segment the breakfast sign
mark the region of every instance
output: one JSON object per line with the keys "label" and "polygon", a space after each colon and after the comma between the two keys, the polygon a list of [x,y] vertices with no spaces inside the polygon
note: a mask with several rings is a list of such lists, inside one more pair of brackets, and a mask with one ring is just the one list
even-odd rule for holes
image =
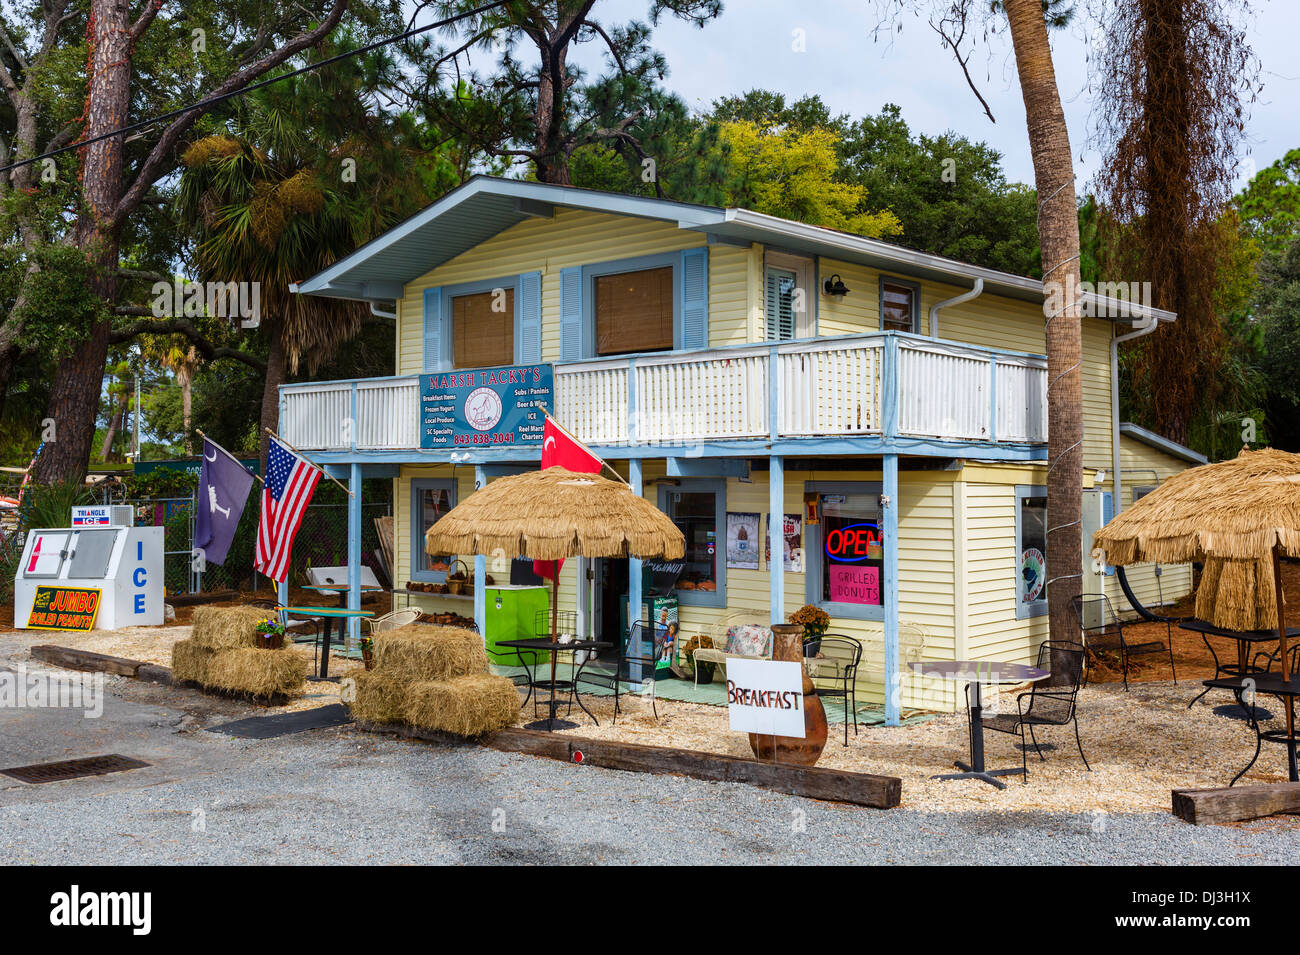
{"label": "breakfast sign", "polygon": [[543,438],[546,407],[552,406],[553,372],[550,363],[460,370],[421,375],[421,449],[449,449],[477,447],[503,447],[540,444]]}

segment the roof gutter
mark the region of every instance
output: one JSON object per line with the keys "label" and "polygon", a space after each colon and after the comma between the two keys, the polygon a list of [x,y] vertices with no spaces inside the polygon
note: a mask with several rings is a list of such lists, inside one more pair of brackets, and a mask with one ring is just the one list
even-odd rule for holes
{"label": "roof gutter", "polygon": [[1122,478],[1119,401],[1118,362],[1118,344],[1135,339],[1151,333],[1159,327],[1159,319],[1147,316],[1145,325],[1140,325],[1136,330],[1112,338],[1110,344],[1111,405],[1112,423],[1112,516],[1118,516],[1123,508],[1122,497]]}
{"label": "roof gutter", "polygon": [[931,338],[938,339],[939,317],[940,311],[945,308],[965,303],[978,297],[982,294],[984,286],[984,279],[977,276],[974,280],[973,286],[969,291],[939,302],[932,305],[929,311],[929,334]]}

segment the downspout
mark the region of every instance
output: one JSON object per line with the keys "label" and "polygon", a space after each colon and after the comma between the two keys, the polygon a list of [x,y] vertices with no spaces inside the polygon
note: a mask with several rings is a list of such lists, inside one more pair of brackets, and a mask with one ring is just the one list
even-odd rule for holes
{"label": "downspout", "polygon": [[984,287],[984,279],[975,277],[973,287],[968,291],[951,298],[939,302],[932,305],[929,311],[929,337],[938,339],[938,327],[939,313],[942,309],[970,301],[981,295]]}
{"label": "downspout", "polygon": [[1110,344],[1111,408],[1112,418],[1112,494],[1112,519],[1122,511],[1122,474],[1121,459],[1118,366],[1118,344],[1147,335],[1156,330],[1159,324],[1159,319],[1150,315],[1150,325],[1140,326],[1134,331],[1112,338]]}
{"label": "downspout", "polygon": [[394,311],[390,312],[379,309],[376,302],[372,300],[369,304],[371,314],[377,317],[388,319],[396,319],[398,314]]}

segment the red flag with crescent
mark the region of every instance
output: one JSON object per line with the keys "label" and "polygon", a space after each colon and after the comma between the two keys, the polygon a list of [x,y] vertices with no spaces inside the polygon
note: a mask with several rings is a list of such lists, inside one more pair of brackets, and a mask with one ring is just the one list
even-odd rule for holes
{"label": "red flag with crescent", "polygon": [[[541,465],[542,470],[558,466],[577,473],[599,473],[605,465],[603,459],[593,453],[580,441],[548,415],[545,421]],[[563,565],[563,561],[550,561],[536,560],[533,565],[534,573],[549,579],[555,579]]]}

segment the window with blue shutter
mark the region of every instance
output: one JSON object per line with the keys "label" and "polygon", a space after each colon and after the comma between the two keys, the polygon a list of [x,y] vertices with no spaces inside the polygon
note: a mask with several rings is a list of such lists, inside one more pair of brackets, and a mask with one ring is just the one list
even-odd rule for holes
{"label": "window with blue shutter", "polygon": [[425,373],[444,370],[443,331],[444,318],[442,308],[442,288],[434,287],[425,290],[423,296],[423,354],[422,369]]}
{"label": "window with blue shutter", "polygon": [[766,269],[764,294],[765,304],[765,336],[767,341],[783,341],[795,338],[795,294],[797,286],[797,274],[792,270],[770,267]]}
{"label": "window with blue shutter", "polygon": [[518,316],[519,328],[518,342],[519,360],[522,364],[540,363],[542,359],[541,272],[524,273],[519,278]]}
{"label": "window with blue shutter", "polygon": [[708,251],[707,247],[685,250],[681,254],[680,280],[681,298],[680,302],[679,347],[683,349],[702,349],[708,346]]}
{"label": "window with blue shutter", "polygon": [[584,326],[583,287],[583,270],[579,266],[562,269],[560,281],[561,361],[575,361],[585,357],[583,337]]}

